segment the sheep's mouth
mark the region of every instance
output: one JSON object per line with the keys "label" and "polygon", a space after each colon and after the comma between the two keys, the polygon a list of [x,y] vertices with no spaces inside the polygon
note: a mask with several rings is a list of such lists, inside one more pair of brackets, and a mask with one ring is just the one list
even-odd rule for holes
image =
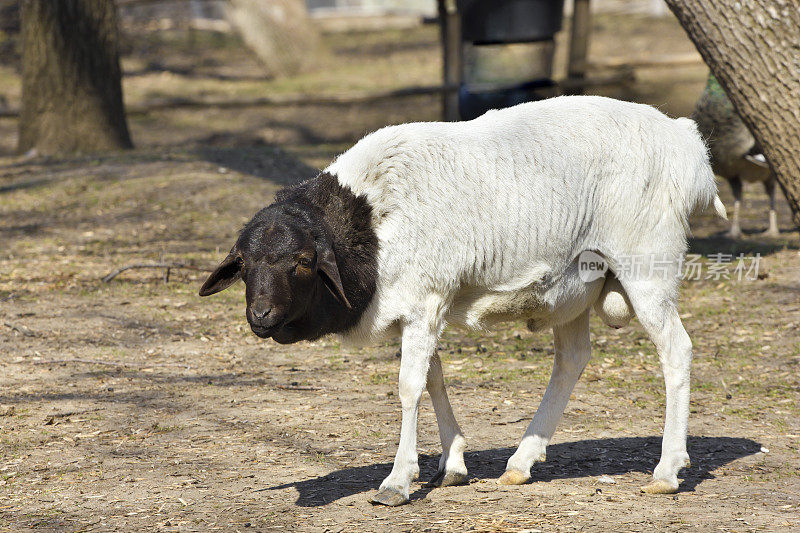
{"label": "sheep's mouth", "polygon": [[281,344],[288,344],[296,342],[296,330],[292,323],[284,320],[273,326],[269,327],[263,327],[258,325],[250,324],[251,329],[256,336],[265,339],[271,338],[275,341]]}
{"label": "sheep's mouth", "polygon": [[265,327],[255,324],[250,324],[251,329],[254,334],[259,337],[265,339],[272,337],[276,333],[286,325],[282,322],[269,327]]}

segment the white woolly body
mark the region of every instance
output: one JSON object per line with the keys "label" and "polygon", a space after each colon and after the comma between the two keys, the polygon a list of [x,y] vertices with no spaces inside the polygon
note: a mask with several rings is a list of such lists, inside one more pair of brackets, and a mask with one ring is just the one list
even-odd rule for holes
{"label": "white woolly body", "polygon": [[[399,443],[393,467],[372,501],[393,506],[408,501],[411,481],[420,473],[416,451],[418,408],[423,390],[428,389],[437,417],[443,449],[436,478],[445,486],[467,480],[464,452],[466,441],[447,397],[436,347],[442,328],[449,322],[479,329],[501,319],[524,318],[532,330],[552,325],[554,342],[553,374],[536,413],[499,481],[506,484],[525,483],[535,462],[542,459],[573,388],[590,357],[589,307],[593,305],[602,319],[611,326],[622,326],[635,314],[658,350],[666,387],[664,436],[661,457],[644,492],[675,492],[679,485],[677,474],[690,460],[686,449],[692,345],[677,313],[678,265],[685,251],[689,214],[712,203],[719,214],[724,215],[703,141],[691,119],[672,120],[651,107],[596,97],[563,97],[491,112],[475,120],[461,123],[421,123],[388,127],[365,137],[326,169],[355,193],[367,197],[379,243],[377,292],[357,325],[343,336],[345,341],[371,341],[396,332],[402,335],[399,388],[402,417]],[[594,269],[593,281],[583,282],[578,266],[583,251],[592,251],[606,258],[611,274]],[[651,267],[644,272],[626,267],[638,260]]]}
{"label": "white woolly body", "polygon": [[[691,119],[671,119],[652,107],[593,96],[562,97],[490,112],[472,121],[453,123],[416,123],[387,127],[365,137],[325,169],[358,195],[365,195],[371,205],[379,244],[377,293],[358,325],[343,340],[369,342],[399,331],[404,324],[421,320],[439,331],[447,322],[478,329],[509,318],[527,318],[532,329],[568,323],[596,301],[604,279],[586,284],[579,278],[576,259],[583,250],[594,250],[606,257],[613,270],[630,256],[680,257],[685,253],[689,214],[714,202],[717,192],[704,144]],[[664,284],[678,284],[674,276],[664,276]]]}

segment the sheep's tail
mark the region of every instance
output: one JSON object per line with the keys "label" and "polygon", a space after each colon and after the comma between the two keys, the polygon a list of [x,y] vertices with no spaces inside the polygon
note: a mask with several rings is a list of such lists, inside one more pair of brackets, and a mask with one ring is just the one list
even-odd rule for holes
{"label": "sheep's tail", "polygon": [[721,200],[718,195],[715,195],[714,200],[714,205],[715,213],[724,220],[728,220],[725,206]]}
{"label": "sheep's tail", "polygon": [[684,223],[688,230],[688,217],[697,212],[703,211],[713,206],[715,213],[722,218],[727,220],[727,215],[724,205],[720,199],[714,174],[709,161],[709,153],[694,121],[687,118],[679,118],[675,121],[687,130],[692,138],[690,145],[689,153],[683,154],[686,166],[681,168],[675,178],[677,183],[675,183],[682,208]]}

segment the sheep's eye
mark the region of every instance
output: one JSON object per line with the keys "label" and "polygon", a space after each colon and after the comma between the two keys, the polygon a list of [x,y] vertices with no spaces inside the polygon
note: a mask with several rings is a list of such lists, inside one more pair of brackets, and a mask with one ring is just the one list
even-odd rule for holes
{"label": "sheep's eye", "polygon": [[310,269],[312,262],[311,258],[303,256],[298,259],[298,263],[299,265]]}

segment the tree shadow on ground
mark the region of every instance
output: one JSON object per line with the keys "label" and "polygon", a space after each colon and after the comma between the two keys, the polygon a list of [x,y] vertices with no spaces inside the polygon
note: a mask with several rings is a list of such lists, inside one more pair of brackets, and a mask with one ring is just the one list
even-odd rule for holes
{"label": "tree shadow on ground", "polygon": [[[555,444],[548,447],[546,462],[534,464],[531,483],[567,479],[632,473],[651,473],[659,458],[661,437],[653,436],[597,439]],[[392,463],[382,463],[338,470],[321,477],[263,488],[259,490],[276,490],[294,487],[300,492],[296,504],[303,507],[313,507],[326,505],[336,500],[375,489],[391,471]],[[681,471],[680,492],[692,491],[705,479],[714,479],[713,471],[737,459],[759,452],[761,445],[751,439],[728,437],[689,437],[688,446],[693,465]],[[465,453],[465,462],[472,478],[496,478],[501,474],[507,460],[516,449],[510,448],[498,448]],[[420,480],[432,479],[438,465],[438,455],[419,455]],[[423,498],[432,489],[423,487],[411,494],[411,500]]]}
{"label": "tree shadow on ground", "polygon": [[265,142],[257,136],[244,133],[218,133],[205,138],[200,142],[200,146],[192,150],[195,155],[208,162],[242,173],[268,180],[280,185],[290,185],[316,176],[320,171],[307,165],[275,146]]}
{"label": "tree shadow on ground", "polygon": [[779,252],[785,249],[794,250],[800,249],[797,240],[797,230],[788,231],[784,230],[779,238],[775,239],[761,237],[757,234],[745,234],[744,238],[734,239],[726,237],[724,233],[717,234],[702,238],[689,238],[689,253],[707,256],[711,254],[730,254],[735,257],[740,254],[751,256],[758,254],[765,256]]}
{"label": "tree shadow on ground", "polygon": [[243,72],[238,72],[235,74],[228,74],[218,71],[220,65],[213,61],[207,61],[203,69],[198,69],[196,65],[189,66],[169,65],[157,60],[151,60],[143,68],[125,70],[123,74],[125,78],[130,78],[150,75],[153,74],[171,74],[189,79],[205,80],[209,79],[221,81],[233,81],[237,82],[246,81],[263,81],[270,78],[263,73],[257,72],[252,74]]}
{"label": "tree shadow on ground", "polygon": [[[145,163],[190,163],[197,158],[223,167],[270,181],[280,185],[289,185],[316,176],[319,170],[309,166],[275,145],[268,143],[251,132],[224,132],[208,135],[189,143],[158,148],[145,148],[141,150],[57,157],[43,156],[0,165],[0,178],[7,174],[13,181],[0,185],[0,194],[45,186],[65,179],[59,172],[68,172],[87,167],[96,171],[91,174],[95,179],[112,181],[121,179],[120,171],[129,170]],[[311,131],[303,129],[301,135],[320,142]],[[97,169],[106,169],[108,173],[96,172]],[[190,154],[196,158],[187,158],[186,154]],[[36,176],[44,173],[44,177]]]}

